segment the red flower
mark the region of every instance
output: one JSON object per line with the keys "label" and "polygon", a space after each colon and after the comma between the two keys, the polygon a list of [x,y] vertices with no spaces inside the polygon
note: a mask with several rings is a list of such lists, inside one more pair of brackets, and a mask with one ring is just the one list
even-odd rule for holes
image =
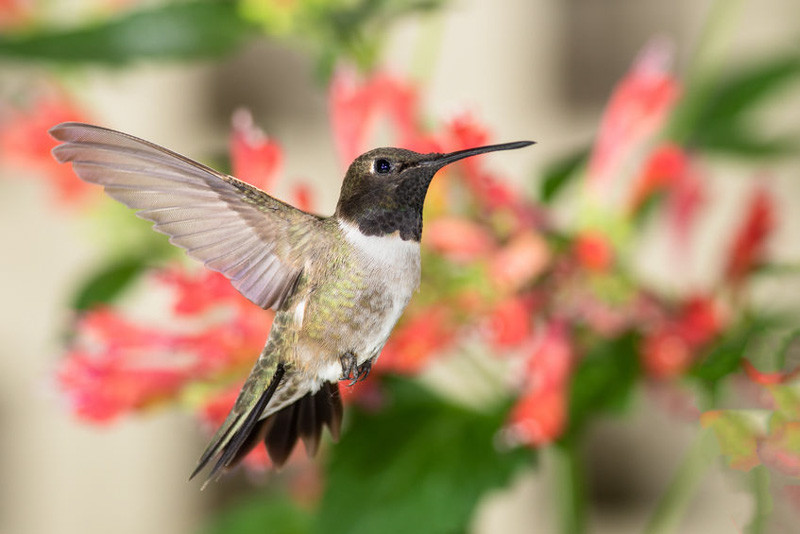
{"label": "red flower", "polygon": [[510,431],[513,442],[533,446],[544,446],[550,444],[562,434],[565,428],[567,408],[567,397],[565,389],[531,390],[526,391],[517,401],[510,413]]}
{"label": "red flower", "polygon": [[650,155],[641,173],[634,184],[630,201],[630,210],[635,213],[642,209],[646,202],[658,193],[667,193],[669,200],[668,208],[671,224],[680,245],[686,244],[690,227],[705,199],[704,186],[683,147],[668,143],[656,148]]}
{"label": "red flower", "polygon": [[590,181],[596,192],[607,187],[607,181],[620,163],[624,155],[630,151],[631,147],[660,127],[676,99],[679,91],[677,81],[670,75],[669,70],[672,59],[672,50],[663,42],[659,41],[650,44],[639,56],[625,78],[621,80],[614,90],[602,118],[599,131],[589,164],[588,171]]}
{"label": "red flower", "polygon": [[550,249],[542,236],[532,231],[528,231],[517,236],[492,256],[489,266],[489,275],[492,282],[499,290],[510,293],[520,289],[533,280],[544,271],[550,261]]}
{"label": "red flower", "polygon": [[67,358],[57,372],[56,378],[61,388],[66,391],[71,410],[80,418],[98,423],[108,422],[123,413],[144,408],[160,400],[165,400],[175,394],[188,378],[187,369],[179,368],[169,368],[151,363],[142,363],[118,353],[110,352],[99,357],[80,350],[76,350],[68,353]]}
{"label": "red flower", "polygon": [[774,231],[775,223],[775,207],[773,199],[767,190],[762,187],[756,187],[751,195],[744,219],[735,236],[725,270],[725,279],[730,283],[735,285],[741,283],[744,277],[763,262],[767,238]]}
{"label": "red flower", "polygon": [[613,247],[609,240],[604,234],[594,231],[589,231],[581,233],[577,236],[574,244],[575,253],[579,263],[582,267],[590,271],[597,272],[605,272],[610,269],[614,260],[614,252]]}
{"label": "red flower", "polygon": [[445,306],[428,308],[412,316],[395,330],[384,348],[378,361],[380,370],[406,374],[412,374],[418,372],[427,365],[433,355],[448,346],[454,335],[449,312]]}
{"label": "red flower", "polygon": [[176,315],[192,315],[202,313],[215,306],[230,304],[246,306],[251,304],[233,287],[228,279],[222,274],[208,270],[197,269],[191,272],[176,266],[155,273],[156,278],[163,283],[171,287],[175,294],[173,310]]}
{"label": "red flower", "polygon": [[669,190],[687,171],[689,164],[688,156],[680,146],[668,143],[656,148],[649,156],[641,173],[634,183],[631,194],[630,205],[633,212],[637,211],[656,193]]}
{"label": "red flower", "polygon": [[0,0],[0,29],[6,30],[13,29],[19,29],[32,20],[35,6],[33,0]]}
{"label": "red flower", "polygon": [[48,133],[49,129],[56,124],[67,121],[85,121],[85,114],[63,94],[40,97],[25,110],[11,110],[0,122],[0,158],[14,165],[30,169],[49,179],[54,187],[59,198],[64,204],[75,204],[84,199],[92,190],[90,186],[76,177],[70,166],[59,164],[49,152],[58,144]]}
{"label": "red flower", "polygon": [[688,368],[693,360],[693,353],[687,341],[673,328],[668,327],[647,336],[644,340],[643,351],[645,368],[648,374],[656,378],[668,378],[678,375]]}
{"label": "red flower", "polygon": [[720,313],[715,303],[707,297],[695,296],[685,302],[675,317],[669,318],[644,338],[642,352],[645,368],[650,375],[656,378],[668,378],[676,376],[684,371],[693,363],[699,348],[711,341],[721,331],[722,321]]}
{"label": "red flower", "polygon": [[282,163],[282,152],[280,146],[267,138],[263,131],[254,125],[252,115],[246,109],[239,109],[234,114],[232,120],[232,130],[230,138],[230,150],[233,175],[240,179],[265,191],[270,191],[280,171]]}
{"label": "red flower", "polygon": [[449,217],[444,216],[436,219],[427,224],[423,237],[423,243],[434,251],[441,254],[458,263],[466,263],[486,256],[494,247],[493,238],[489,231],[479,224],[465,218]]}
{"label": "red flower", "polygon": [[800,367],[795,368],[790,371],[783,371],[767,373],[759,371],[749,360],[742,360],[742,366],[748,378],[753,382],[765,386],[782,384],[792,380],[800,374]]}
{"label": "red flower", "polygon": [[415,87],[385,73],[379,73],[360,83],[356,79],[355,75],[349,71],[340,71],[335,75],[330,87],[329,97],[331,118],[334,137],[341,160],[347,164],[367,149],[368,140],[376,122],[385,115],[390,119],[389,125],[393,127],[398,146],[425,152],[430,150],[431,146],[423,141],[424,137],[418,127],[418,95]]}
{"label": "red flower", "polygon": [[[180,274],[172,270],[155,276],[153,281],[175,288],[175,319],[170,326],[148,325],[132,320],[109,308],[99,309],[87,313],[78,325],[75,342],[56,374],[58,383],[77,415],[90,421],[101,422],[176,395],[189,383],[200,380],[226,380],[229,373],[242,373],[255,361],[268,334],[272,314],[252,305],[240,306],[241,296],[231,294],[213,283],[219,275],[202,271],[195,274]],[[190,321],[181,325],[177,318]]]}
{"label": "red flower", "polygon": [[314,197],[312,188],[308,184],[302,183],[294,186],[292,191],[293,203],[294,206],[304,211],[311,212],[314,208]]}
{"label": "red flower", "polygon": [[528,339],[531,333],[531,310],[525,299],[518,297],[511,297],[499,303],[490,313],[489,321],[491,342],[496,349],[504,349],[516,347]]}
{"label": "red flower", "polygon": [[551,323],[538,338],[528,360],[523,393],[511,411],[508,430],[513,441],[534,446],[546,445],[559,437],[566,426],[568,381],[573,359],[573,352],[567,338],[567,330],[561,323]]}

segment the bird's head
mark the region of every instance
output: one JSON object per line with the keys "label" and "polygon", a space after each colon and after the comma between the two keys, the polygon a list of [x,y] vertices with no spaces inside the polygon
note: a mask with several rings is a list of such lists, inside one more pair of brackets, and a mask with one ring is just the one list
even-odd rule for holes
{"label": "bird's head", "polygon": [[404,240],[420,240],[422,228],[422,209],[428,188],[436,172],[446,165],[464,158],[492,151],[516,149],[533,144],[530,140],[510,143],[485,146],[443,154],[439,153],[422,154],[408,150],[388,147],[374,149],[361,155],[352,162],[345,176],[335,216],[346,222],[356,225],[364,235],[382,236],[397,233]]}

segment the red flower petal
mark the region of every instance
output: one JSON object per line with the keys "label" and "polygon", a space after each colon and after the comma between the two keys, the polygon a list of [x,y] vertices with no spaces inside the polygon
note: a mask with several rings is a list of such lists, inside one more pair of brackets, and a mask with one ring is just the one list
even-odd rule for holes
{"label": "red flower petal", "polygon": [[88,421],[101,423],[110,421],[124,413],[141,408],[174,395],[189,377],[187,370],[178,368],[161,368],[138,364],[134,361],[119,354],[112,354],[99,357],[80,351],[74,351],[67,356],[56,375],[57,382],[69,401],[72,411],[79,417]]}
{"label": "red flower petal", "polygon": [[672,56],[671,48],[660,41],[652,43],[641,53],[628,73],[615,88],[602,118],[600,128],[588,167],[590,181],[596,191],[607,187],[607,182],[615,171],[624,155],[630,151],[631,147],[660,127],[676,99],[679,91],[677,82],[669,72]]}
{"label": "red flower petal", "polygon": [[435,251],[444,255],[455,262],[462,263],[473,261],[486,255],[494,248],[493,238],[489,231],[482,226],[465,218],[449,217],[440,217],[427,224],[423,237],[423,243]]}
{"label": "red flower petal", "polygon": [[551,389],[549,390],[532,390],[523,395],[517,402],[510,413],[510,423],[508,428],[514,442],[533,446],[543,446],[553,442],[561,435],[566,425],[566,392],[562,389]]}
{"label": "red flower petal", "polygon": [[693,353],[687,341],[672,328],[666,328],[655,333],[646,336],[643,342],[642,354],[646,371],[655,378],[670,378],[678,375],[687,369],[693,359]]}
{"label": "red flower petal", "polygon": [[65,204],[78,204],[93,190],[90,186],[76,177],[73,172],[71,166],[59,164],[50,153],[57,143],[47,132],[51,127],[62,122],[71,121],[86,122],[86,116],[77,106],[63,95],[40,97],[28,109],[12,111],[7,118],[0,123],[0,157],[14,165],[31,169],[47,178],[55,188],[61,201]]}
{"label": "red flower petal", "polygon": [[735,235],[725,270],[725,279],[731,284],[740,284],[744,277],[748,274],[762,262],[768,237],[773,232],[775,225],[775,206],[772,197],[764,187],[756,186],[751,195],[744,220]]}
{"label": "red flower petal", "polygon": [[490,313],[489,322],[492,345],[497,349],[506,349],[518,346],[530,337],[532,331],[531,324],[531,311],[525,300],[519,297],[512,297],[500,302]]}
{"label": "red flower petal", "polygon": [[597,272],[607,272],[611,267],[615,257],[613,247],[608,238],[600,232],[588,231],[582,233],[577,236],[574,244],[574,248],[579,264],[584,268],[590,271]]}
{"label": "red flower petal", "polygon": [[418,128],[418,98],[416,88],[384,73],[379,73],[366,80],[359,82],[351,71],[338,71],[330,86],[329,101],[333,132],[339,154],[343,162],[348,164],[365,150],[368,136],[377,121],[382,118],[387,118],[397,137],[396,145],[411,149],[422,150],[422,141],[425,137]]}
{"label": "red flower petal", "polygon": [[502,291],[511,292],[518,290],[541,274],[550,261],[550,250],[543,237],[532,231],[528,231],[515,237],[504,247],[496,252],[490,260],[489,269],[490,278],[496,287]]}
{"label": "red flower petal", "polygon": [[378,364],[380,370],[406,374],[413,374],[424,368],[434,354],[447,346],[453,338],[454,334],[450,318],[450,312],[444,307],[431,307],[416,314],[395,330],[381,354]]}
{"label": "red flower petal", "polygon": [[248,110],[240,109],[233,114],[230,142],[230,150],[233,175],[240,179],[265,191],[271,190],[282,166],[282,151],[279,145],[268,139],[262,130],[255,126],[251,115]]}

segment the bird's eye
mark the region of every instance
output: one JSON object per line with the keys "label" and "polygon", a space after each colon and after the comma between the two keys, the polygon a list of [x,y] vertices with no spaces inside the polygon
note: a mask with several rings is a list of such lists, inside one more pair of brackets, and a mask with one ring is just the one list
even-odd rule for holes
{"label": "bird's eye", "polygon": [[374,171],[380,174],[386,174],[390,172],[392,167],[391,162],[386,159],[381,158],[374,161]]}

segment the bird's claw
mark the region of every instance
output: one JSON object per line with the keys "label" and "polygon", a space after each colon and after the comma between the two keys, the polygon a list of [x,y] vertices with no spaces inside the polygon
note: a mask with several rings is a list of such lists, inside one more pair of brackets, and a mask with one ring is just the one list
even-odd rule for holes
{"label": "bird's claw", "polygon": [[352,352],[348,352],[340,357],[340,361],[342,368],[342,375],[339,380],[351,380],[349,385],[351,386],[362,380],[366,379],[371,370],[372,362],[372,358],[359,365],[356,357]]}

